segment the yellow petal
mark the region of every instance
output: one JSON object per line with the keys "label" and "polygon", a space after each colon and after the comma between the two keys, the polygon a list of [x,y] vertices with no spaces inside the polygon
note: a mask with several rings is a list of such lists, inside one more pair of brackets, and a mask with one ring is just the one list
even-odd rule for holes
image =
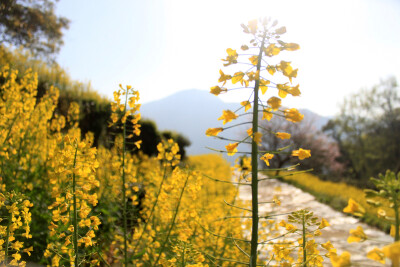
{"label": "yellow petal", "polygon": [[300,49],[300,46],[298,44],[294,43],[287,43],[284,45],[284,49],[288,51],[294,51]]}
{"label": "yellow petal", "polygon": [[286,33],[286,27],[282,26],[284,27],[281,27],[275,30],[275,33],[279,35],[281,35],[285,33]]}
{"label": "yellow petal", "polygon": [[248,101],[242,101],[240,104],[245,107],[245,112],[251,108],[251,103]]}
{"label": "yellow petal", "polygon": [[242,72],[236,72],[232,78],[231,80],[233,85],[234,84],[241,81],[243,78],[245,74]]}
{"label": "yellow petal", "polygon": [[218,134],[219,133],[223,131],[223,128],[210,128],[206,130],[206,135],[209,136],[217,136]]}
{"label": "yellow petal", "polygon": [[377,248],[374,248],[374,249],[368,252],[367,254],[367,258],[380,262],[381,264],[385,264],[385,259],[383,251]]}
{"label": "yellow petal", "polygon": [[273,109],[270,108],[265,109],[263,111],[263,115],[262,120],[267,119],[269,122],[272,119],[273,115],[274,114],[270,111]]}
{"label": "yellow petal", "polygon": [[237,149],[238,143],[231,143],[225,146],[225,147],[228,153],[227,152],[228,156],[233,156],[237,151]]}
{"label": "yellow petal", "polygon": [[278,132],[275,134],[277,138],[279,138],[283,140],[288,139],[290,139],[291,135],[292,134],[280,132]]}

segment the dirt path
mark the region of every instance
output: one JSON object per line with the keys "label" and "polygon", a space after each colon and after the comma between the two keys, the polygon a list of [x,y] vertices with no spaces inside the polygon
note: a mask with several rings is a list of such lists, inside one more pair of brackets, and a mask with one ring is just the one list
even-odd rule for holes
{"label": "dirt path", "polygon": [[[331,226],[322,230],[323,234],[317,241],[320,243],[324,243],[329,240],[337,249],[339,254],[345,251],[351,252],[351,260],[354,266],[384,266],[377,262],[367,259],[366,253],[375,247],[382,247],[384,242],[390,242],[393,240],[390,236],[375,228],[369,226],[363,223],[360,223],[358,219],[348,216],[340,212],[334,210],[328,206],[319,202],[311,195],[291,185],[272,179],[261,182],[259,189],[259,200],[270,200],[272,195],[277,195],[281,201],[280,212],[284,213],[306,208],[314,212],[318,217],[327,219]],[[367,236],[371,239],[361,243],[347,243],[350,229],[355,229],[358,225],[362,226]],[[242,186],[240,193],[241,200],[251,200],[251,192],[249,187]],[[260,205],[260,215],[271,210],[270,204]],[[385,266],[391,266],[388,262]],[[325,266],[331,266],[330,263]],[[372,241],[377,240],[382,242]]]}

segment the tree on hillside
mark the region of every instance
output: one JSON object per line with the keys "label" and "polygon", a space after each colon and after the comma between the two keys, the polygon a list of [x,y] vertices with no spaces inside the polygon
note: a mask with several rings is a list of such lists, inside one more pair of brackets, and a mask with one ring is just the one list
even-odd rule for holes
{"label": "tree on hillside", "polygon": [[351,178],[357,180],[360,185],[366,185],[370,177],[374,177],[388,168],[396,172],[400,171],[400,97],[398,93],[399,88],[395,79],[392,77],[369,89],[365,89],[345,99],[341,107],[340,114],[334,119],[329,121],[327,125],[324,127],[324,131],[330,135],[338,142],[341,154],[338,160],[346,165],[346,174]]}
{"label": "tree on hillside", "polygon": [[[300,168],[305,169],[309,169],[311,168],[320,175],[325,175],[329,174],[331,177],[339,175],[343,166],[335,160],[339,155],[339,150],[337,144],[325,134],[318,130],[314,123],[316,119],[308,117],[306,117],[300,122],[295,124],[286,120],[283,118],[278,118],[274,120],[261,122],[262,131],[264,135],[262,141],[262,150],[269,151],[275,151],[290,146],[290,148],[282,151],[287,151],[300,148],[311,150],[311,157],[301,161]],[[274,158],[270,160],[270,166],[273,168],[281,168],[289,164],[293,164],[300,163],[299,159],[295,157],[292,157],[290,153],[282,154],[275,154]],[[291,133],[290,139],[283,139],[279,138],[278,132]],[[266,133],[275,133],[275,135],[265,134]]]}
{"label": "tree on hillside", "polygon": [[68,28],[69,21],[67,18],[57,16],[54,11],[54,0],[2,0],[0,3],[0,44],[7,44],[17,46],[22,46],[30,51],[37,56],[44,56],[48,58],[53,54],[57,53],[63,43],[62,38],[63,35],[62,30]]}

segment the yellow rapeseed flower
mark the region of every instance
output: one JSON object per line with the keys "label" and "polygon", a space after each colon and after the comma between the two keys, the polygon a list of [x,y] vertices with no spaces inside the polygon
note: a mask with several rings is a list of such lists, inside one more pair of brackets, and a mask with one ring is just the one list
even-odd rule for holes
{"label": "yellow rapeseed flower", "polygon": [[284,113],[286,120],[296,123],[297,122],[301,122],[304,117],[304,115],[300,114],[298,110],[294,108],[290,109],[286,109],[284,112]]}
{"label": "yellow rapeseed flower", "polygon": [[291,88],[288,85],[284,84],[277,84],[276,86],[278,90],[278,96],[282,98],[285,98],[287,96],[289,88]]}
{"label": "yellow rapeseed flower", "polygon": [[264,161],[268,167],[269,166],[270,166],[269,160],[273,158],[274,156],[273,154],[267,153],[263,155],[260,159]]}
{"label": "yellow rapeseed flower", "polygon": [[267,48],[264,48],[264,52],[266,56],[271,57],[277,55],[278,55],[281,50],[281,49],[274,44],[270,44]]}
{"label": "yellow rapeseed flower", "polygon": [[348,206],[346,206],[343,210],[343,212],[348,213],[349,213],[353,214],[357,216],[361,216],[365,213],[365,209],[361,206],[355,201],[351,198],[348,201]]}
{"label": "yellow rapeseed flower", "polygon": [[228,153],[228,156],[232,156],[237,152],[237,148],[239,143],[235,142],[237,143],[230,143],[227,145],[225,147]]}
{"label": "yellow rapeseed flower", "polygon": [[210,128],[206,130],[206,135],[209,136],[216,136],[221,132],[223,131],[223,128],[219,127],[221,128]]}
{"label": "yellow rapeseed flower", "polygon": [[362,242],[366,240],[367,238],[366,234],[364,232],[362,227],[360,226],[359,226],[355,229],[351,229],[350,231],[350,235],[347,240],[348,243],[357,242]]}
{"label": "yellow rapeseed flower", "polygon": [[268,80],[260,79],[259,82],[260,82],[259,87],[263,95],[265,94],[268,88],[268,86],[266,85],[270,84],[270,81]]}
{"label": "yellow rapeseed flower", "polygon": [[281,61],[279,65],[277,67],[278,70],[282,71],[283,75],[289,78],[290,82],[292,82],[292,78],[296,78],[297,77],[297,73],[298,69],[293,70],[292,65],[291,67],[290,62],[282,61]]}
{"label": "yellow rapeseed flower", "polygon": [[298,44],[294,43],[284,43],[283,47],[284,49],[285,50],[290,51],[294,51],[300,49],[300,46]]}
{"label": "yellow rapeseed flower", "polygon": [[248,101],[242,101],[240,104],[245,107],[245,112],[251,108],[251,103]]}
{"label": "yellow rapeseed flower", "polygon": [[284,26],[281,27],[275,30],[275,34],[281,35],[285,33],[286,33],[286,27]]}
{"label": "yellow rapeseed flower", "polygon": [[227,90],[226,88],[222,88],[219,86],[214,86],[210,88],[210,93],[211,93],[217,96],[222,92],[226,92]]}
{"label": "yellow rapeseed flower", "polygon": [[255,142],[259,145],[261,145],[262,140],[262,136],[263,136],[260,132],[256,132],[253,134],[253,138]]}
{"label": "yellow rapeseed flower", "polygon": [[367,258],[380,262],[381,264],[385,264],[385,256],[382,250],[378,248],[374,248],[374,249],[368,252],[367,254]]}
{"label": "yellow rapeseed flower", "polygon": [[223,124],[226,124],[228,122],[232,121],[232,120],[237,118],[239,116],[237,115],[233,112],[229,110],[223,110],[223,114],[222,115],[218,120],[223,120]]}
{"label": "yellow rapeseed flower", "polygon": [[325,249],[329,251],[334,250],[335,250],[336,253],[336,249],[334,249],[334,248],[330,241],[325,242],[327,243],[322,243],[321,246]]}
{"label": "yellow rapeseed flower", "polygon": [[311,153],[310,150],[306,150],[301,148],[298,150],[296,150],[292,151],[292,156],[296,156],[297,157],[301,160],[305,160],[303,159],[311,157]]}
{"label": "yellow rapeseed flower", "polygon": [[282,132],[278,132],[275,134],[277,138],[279,138],[283,140],[286,139],[290,139],[291,135],[292,134]]}
{"label": "yellow rapeseed flower", "polygon": [[244,73],[240,71],[241,72],[236,72],[232,78],[232,84],[234,84],[238,82],[241,82],[243,85],[243,82],[242,81],[245,74],[246,73]]}
{"label": "yellow rapeseed flower", "polygon": [[299,84],[293,87],[289,87],[288,89],[288,93],[292,95],[293,96],[300,96],[301,93],[299,89]]}
{"label": "yellow rapeseed flower", "polygon": [[330,258],[331,262],[333,267],[350,267],[351,265],[350,258],[351,256],[349,252],[345,251],[339,256],[335,254],[333,254]]}
{"label": "yellow rapeseed flower", "polygon": [[232,64],[236,64],[237,62],[238,55],[236,51],[237,50],[234,50],[230,48],[229,48],[225,51],[229,54],[228,55],[225,59],[221,59],[227,63],[222,64],[225,66],[228,66]]}
{"label": "yellow rapeseed flower", "polygon": [[396,241],[398,242],[395,242],[382,248],[382,251],[384,255],[392,261],[392,266],[399,267],[400,263],[400,241]]}
{"label": "yellow rapeseed flower", "polygon": [[330,226],[329,222],[325,219],[323,217],[319,226],[319,229],[323,229],[329,226]]}
{"label": "yellow rapeseed flower", "polygon": [[225,75],[223,71],[221,69],[219,72],[221,76],[220,77],[218,81],[219,82],[223,82],[223,86],[228,80],[232,79],[232,76],[230,75]]}
{"label": "yellow rapeseed flower", "polygon": [[273,115],[274,114],[270,111],[273,109],[270,108],[265,109],[263,111],[263,115],[262,120],[267,119],[269,122],[272,119]]}
{"label": "yellow rapeseed flower", "polygon": [[272,110],[276,111],[281,105],[281,101],[282,102],[280,98],[276,97],[272,97],[268,99],[267,103],[272,109]]}
{"label": "yellow rapeseed flower", "polygon": [[256,55],[254,55],[250,57],[249,60],[250,61],[252,65],[256,66],[258,62],[258,56]]}

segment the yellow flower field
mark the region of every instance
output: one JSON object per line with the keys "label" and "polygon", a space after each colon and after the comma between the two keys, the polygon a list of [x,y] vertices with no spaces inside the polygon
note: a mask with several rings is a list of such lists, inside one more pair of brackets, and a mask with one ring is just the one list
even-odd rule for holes
{"label": "yellow flower field", "polygon": [[[323,266],[328,262],[337,267],[351,266],[351,256],[347,251],[339,255],[331,242],[319,243],[316,239],[329,224],[327,220],[314,215],[313,211],[301,208],[285,215],[279,212],[280,200],[271,195],[260,203],[258,187],[264,177],[259,175],[262,161],[269,167],[271,161],[284,154],[303,160],[312,156],[312,151],[298,147],[285,147],[274,150],[265,150],[260,147],[264,136],[269,135],[282,139],[290,139],[292,134],[283,132],[261,132],[259,121],[280,117],[291,123],[299,123],[304,117],[296,108],[285,108],[281,102],[287,96],[296,97],[300,95],[299,84],[292,84],[298,73],[289,62],[272,57],[300,49],[300,45],[280,40],[287,28],[277,26],[277,22],[266,18],[252,21],[241,27],[250,39],[248,45],[242,45],[238,51],[228,47],[224,67],[240,64],[247,70],[220,70],[219,85],[211,87],[211,94],[230,93],[233,83],[250,92],[248,100],[243,100],[236,111],[224,110],[219,118],[224,126],[206,130],[206,136],[224,139],[228,143],[221,152],[231,156],[241,154],[233,167],[218,154],[192,156],[183,159],[177,140],[163,137],[158,143],[156,156],[143,154],[143,146],[139,91],[128,85],[119,87],[114,93],[110,107],[108,147],[94,145],[94,133],[83,134],[79,124],[82,107],[76,102],[69,103],[65,113],[58,109],[60,90],[52,85],[44,92],[38,92],[38,74],[29,69],[22,74],[8,65],[0,68],[0,266],[25,266],[29,260],[49,266],[281,266]],[[268,171],[281,171],[285,180],[295,182],[308,190],[350,200],[344,211],[362,216],[366,213],[375,214],[392,221],[393,233],[396,242],[370,251],[368,257],[380,263],[389,258],[395,266],[399,266],[400,253],[399,178],[389,172],[375,181],[378,192],[371,192],[368,200],[360,189],[340,183],[325,182],[310,174],[293,172],[296,166],[287,165]],[[251,119],[245,123],[251,125],[237,141],[220,136],[237,125],[231,125],[242,115],[251,115]],[[361,242],[368,238],[360,228],[350,232],[349,242]],[[251,201],[242,201],[239,196],[240,187],[251,188]],[[274,211],[262,216],[258,208],[261,203],[271,205]],[[382,208],[370,208],[371,198],[382,199]],[[287,220],[276,220],[281,215],[287,216]],[[276,96],[269,95],[273,90]]]}

